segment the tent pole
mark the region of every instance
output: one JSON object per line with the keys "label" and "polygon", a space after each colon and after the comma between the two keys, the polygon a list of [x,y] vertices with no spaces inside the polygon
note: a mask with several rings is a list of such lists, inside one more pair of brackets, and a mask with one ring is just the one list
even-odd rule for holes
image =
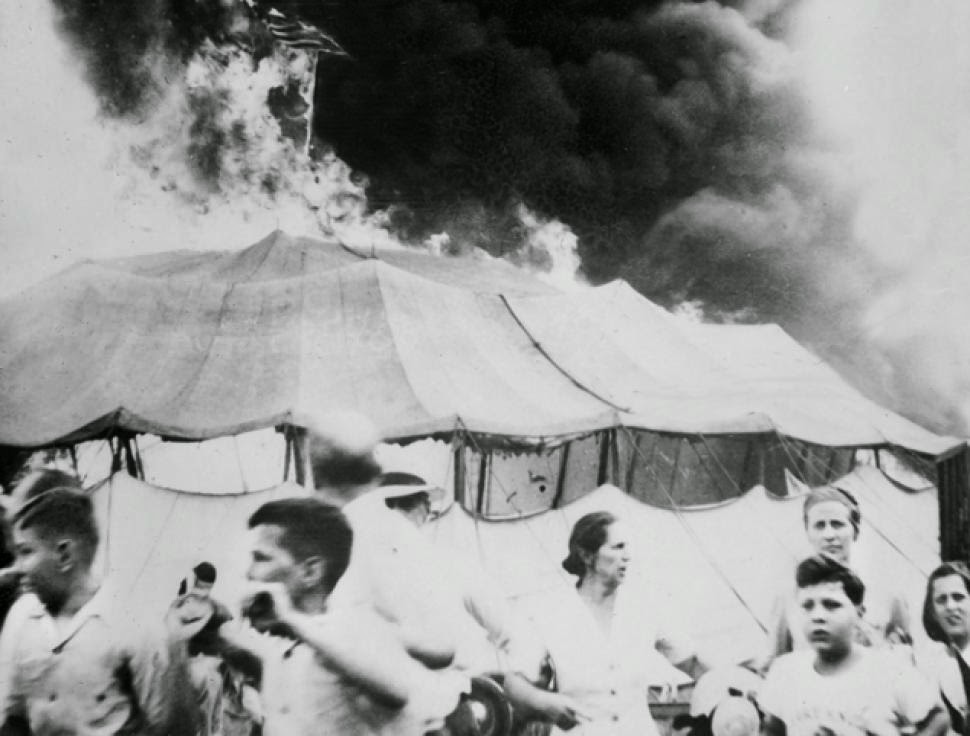
{"label": "tent pole", "polygon": [[284,455],[283,464],[282,481],[285,482],[289,479],[290,461],[290,456],[292,449],[292,444],[288,433],[284,433]]}
{"label": "tent pole", "polygon": [[483,514],[484,503],[487,484],[487,475],[489,471],[488,464],[489,453],[484,452],[479,448],[480,457],[479,466],[479,471],[476,507],[476,516],[481,518]]}
{"label": "tent pole", "polygon": [[572,442],[567,442],[561,447],[562,453],[560,459],[559,475],[558,475],[555,494],[552,501],[551,509],[559,509],[565,487],[566,475],[568,464],[569,453]]}
{"label": "tent pole", "polygon": [[302,448],[303,452],[303,486],[312,493],[315,489],[314,475],[310,456],[309,439],[309,433],[304,430],[300,433],[298,441]]}
{"label": "tent pole", "polygon": [[463,438],[460,434],[456,434],[456,439],[453,452],[453,492],[454,500],[461,503],[466,491],[465,484],[464,442]]}

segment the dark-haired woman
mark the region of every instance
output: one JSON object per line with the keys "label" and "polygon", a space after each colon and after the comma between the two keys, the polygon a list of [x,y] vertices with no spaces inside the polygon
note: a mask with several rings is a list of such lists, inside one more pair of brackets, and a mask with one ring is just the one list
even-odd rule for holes
{"label": "dark-haired woman", "polygon": [[945,562],[933,571],[928,580],[922,615],[923,626],[929,638],[942,645],[920,660],[921,669],[937,684],[950,716],[952,731],[961,734],[968,734],[968,718],[967,689],[970,685],[970,580],[970,570],[963,562]]}
{"label": "dark-haired woman", "polygon": [[[859,535],[861,522],[861,510],[854,496],[846,491],[830,486],[813,489],[806,497],[803,508],[803,520],[807,539],[814,553],[824,555],[854,569],[852,554],[854,545]],[[866,602],[856,633],[856,643],[866,646],[907,645],[912,643],[908,609],[904,599],[901,595],[878,584],[868,576],[856,570],[866,586]],[[799,623],[799,613],[793,586],[789,582],[776,602],[769,632],[768,654],[763,663],[766,668],[775,657],[797,649],[804,649],[809,646]]]}
{"label": "dark-haired woman", "polygon": [[653,613],[636,592],[624,586],[631,560],[629,539],[625,526],[607,511],[585,515],[575,524],[569,542],[569,554],[562,566],[578,578],[575,590],[547,609],[538,624],[539,635],[556,674],[556,692],[539,691],[529,683],[536,680],[543,657],[537,652],[506,678],[506,687],[512,701],[573,734],[585,736],[656,736],[657,730],[647,707],[647,687],[658,679],[658,652],[693,678],[705,671],[690,646],[669,637],[652,624]]}

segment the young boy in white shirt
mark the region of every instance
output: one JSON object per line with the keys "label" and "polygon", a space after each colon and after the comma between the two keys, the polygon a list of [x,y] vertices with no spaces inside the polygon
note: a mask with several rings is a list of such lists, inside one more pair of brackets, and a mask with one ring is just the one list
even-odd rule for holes
{"label": "young boy in white shirt", "polygon": [[898,736],[904,729],[916,736],[941,736],[948,729],[948,719],[931,684],[909,663],[891,653],[861,647],[854,643],[854,633],[860,619],[864,595],[864,584],[852,571],[834,559],[820,555],[803,560],[796,570],[798,602],[805,634],[812,649],[792,652],[779,658],[773,663],[759,697],[759,704],[765,713],[764,732],[770,736]]}
{"label": "young boy in white shirt", "polygon": [[312,736],[319,734],[419,736],[442,725],[438,714],[448,714],[458,703],[457,691],[409,656],[391,624],[371,610],[331,608],[328,604],[329,595],[348,566],[353,534],[341,510],[312,498],[290,498],[263,504],[248,521],[253,534],[248,576],[264,597],[259,615],[251,607],[249,617],[258,631],[231,621],[219,629],[223,639],[257,657],[262,664],[263,733],[267,736]]}

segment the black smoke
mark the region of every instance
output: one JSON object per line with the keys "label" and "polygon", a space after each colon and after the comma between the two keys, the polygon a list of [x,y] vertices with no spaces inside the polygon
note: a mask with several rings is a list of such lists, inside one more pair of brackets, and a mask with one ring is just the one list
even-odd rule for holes
{"label": "black smoke", "polygon": [[[289,7],[333,31],[353,58],[324,61],[318,78],[316,132],[352,166],[369,175],[372,206],[394,208],[394,222],[406,237],[419,238],[443,229],[498,253],[517,250],[523,236],[513,209],[519,201],[544,215],[565,221],[578,234],[584,268],[594,282],[622,275],[650,297],[665,304],[696,298],[716,312],[745,310],[762,318],[789,319],[814,302],[813,251],[844,241],[845,210],[837,203],[818,202],[819,174],[796,155],[817,150],[798,85],[784,70],[784,47],[787,5],[759,18],[746,17],[737,9],[715,3],[606,2],[516,1],[366,0],[352,4],[318,5],[300,2]],[[679,208],[696,199],[736,203],[767,222],[760,230],[725,228],[715,219],[701,226]],[[785,229],[812,227],[812,238]]]}

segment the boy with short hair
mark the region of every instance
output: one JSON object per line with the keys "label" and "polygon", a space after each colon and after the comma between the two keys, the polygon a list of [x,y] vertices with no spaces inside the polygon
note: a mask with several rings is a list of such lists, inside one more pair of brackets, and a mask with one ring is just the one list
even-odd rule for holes
{"label": "boy with short hair", "polygon": [[759,703],[766,714],[764,731],[771,736],[895,736],[904,728],[915,729],[915,736],[938,736],[948,729],[948,721],[933,687],[908,663],[890,653],[859,646],[853,641],[864,598],[864,585],[852,571],[834,559],[816,555],[803,561],[796,570],[799,607],[811,649],[792,652],[779,658],[773,663],[759,697]]}
{"label": "boy with short hair", "polygon": [[308,736],[323,733],[370,735],[388,733],[417,736],[440,725],[430,714],[447,713],[457,704],[440,702],[451,697],[453,688],[444,687],[405,652],[390,623],[368,609],[328,609],[328,597],[349,564],[353,533],[345,517],[338,508],[309,497],[273,501],[260,507],[249,520],[252,535],[249,579],[260,584],[261,611],[248,613],[255,628],[276,635],[265,635],[229,622],[219,631],[229,642],[256,655],[263,662],[262,691],[265,718],[263,736]]}
{"label": "boy with short hair", "polygon": [[0,671],[0,734],[107,736],[126,734],[191,734],[195,728],[192,693],[189,688],[185,640],[191,633],[172,615],[167,620],[169,627],[147,625],[118,604],[120,598],[94,577],[91,567],[98,544],[98,531],[90,498],[72,489],[54,487],[24,505],[14,517],[13,536],[17,568],[31,594],[17,601],[25,611],[15,631],[4,630]]}

